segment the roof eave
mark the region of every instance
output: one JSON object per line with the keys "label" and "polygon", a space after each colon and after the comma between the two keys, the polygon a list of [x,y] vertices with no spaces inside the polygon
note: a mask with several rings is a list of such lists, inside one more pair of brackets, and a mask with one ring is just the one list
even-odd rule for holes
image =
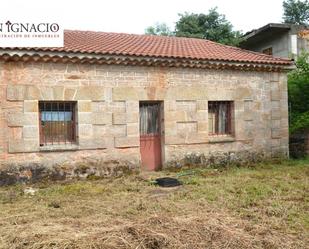
{"label": "roof eave", "polygon": [[268,24],[261,27],[262,28],[255,29],[246,33],[243,37],[245,40],[257,35],[269,29],[276,28],[284,30],[290,30],[291,26],[291,24],[274,23],[270,23]]}
{"label": "roof eave", "polygon": [[231,69],[249,71],[289,71],[295,68],[293,63],[269,63],[264,63],[262,62],[256,63],[241,61],[206,60],[182,58],[162,57],[139,56],[109,55],[89,53],[76,53],[43,51],[19,50],[4,49],[0,51],[0,60],[9,61],[22,61],[26,62],[31,61],[38,62],[73,63],[107,64],[126,65],[154,66],[173,67],[205,68],[220,69]]}

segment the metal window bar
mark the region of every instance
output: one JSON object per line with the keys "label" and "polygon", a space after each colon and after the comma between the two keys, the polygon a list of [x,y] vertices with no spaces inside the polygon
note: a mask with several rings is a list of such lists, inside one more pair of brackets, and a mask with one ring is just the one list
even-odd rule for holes
{"label": "metal window bar", "polygon": [[40,118],[39,117],[40,125],[40,145],[42,146],[47,145],[72,143],[76,142],[76,128],[75,110],[76,102],[61,102],[51,101],[47,102],[42,100],[39,104]]}
{"label": "metal window bar", "polygon": [[209,101],[208,106],[208,117],[209,135],[228,135],[232,134],[232,114],[233,102],[231,101]]}
{"label": "metal window bar", "polygon": [[[60,104],[61,103],[57,102],[57,119],[60,123],[61,125],[60,117],[59,112],[59,108],[60,110],[59,106]],[[60,135],[58,135],[62,133],[59,132],[59,124],[57,127],[57,131],[58,137],[57,135],[58,141],[58,145],[60,142]],[[61,127],[61,126],[60,124],[60,129]]]}
{"label": "metal window bar", "polygon": [[[64,127],[63,125],[64,130],[63,135],[65,145],[67,142],[67,138],[68,138],[67,134],[68,124],[66,121],[66,119],[64,115],[63,114],[64,123]],[[64,105],[64,110],[66,110],[67,106],[65,102]]]}

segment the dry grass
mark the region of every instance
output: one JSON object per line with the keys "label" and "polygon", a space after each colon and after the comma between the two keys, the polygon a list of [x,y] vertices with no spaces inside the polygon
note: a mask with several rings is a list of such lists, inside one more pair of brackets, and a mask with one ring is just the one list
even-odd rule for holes
{"label": "dry grass", "polygon": [[[0,189],[0,248],[23,248],[27,249],[48,248],[233,248],[309,248],[309,217],[308,212],[309,160],[291,161],[276,165],[260,165],[250,168],[232,168],[228,170],[202,169],[188,169],[177,172],[162,172],[138,175],[133,175],[115,179],[111,179],[51,184],[38,184],[32,187],[40,190],[33,195],[24,194],[24,189],[29,186],[14,186]],[[184,186],[173,189],[165,189],[152,185],[150,180],[163,175],[175,176],[184,182]]]}

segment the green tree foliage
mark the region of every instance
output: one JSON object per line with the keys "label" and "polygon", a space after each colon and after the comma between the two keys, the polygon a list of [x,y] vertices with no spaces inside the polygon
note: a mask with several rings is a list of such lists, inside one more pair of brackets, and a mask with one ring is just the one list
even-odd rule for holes
{"label": "green tree foliage", "polygon": [[304,54],[298,58],[296,63],[297,69],[293,70],[288,76],[289,101],[290,105],[290,133],[292,134],[300,131],[309,129],[309,62],[308,64],[309,58],[308,54]]}
{"label": "green tree foliage", "polygon": [[233,27],[231,23],[225,19],[225,16],[217,12],[217,8],[213,8],[209,10],[208,14],[199,14],[189,13],[179,14],[180,18],[176,23],[175,35],[182,37],[190,37],[206,39],[224,44],[237,46],[241,40],[241,33],[238,31],[233,31]]}
{"label": "green tree foliage", "polygon": [[285,23],[300,24],[307,25],[309,22],[309,4],[308,0],[300,1],[302,0],[284,0],[283,3],[284,14],[283,18]]}
{"label": "green tree foliage", "polygon": [[170,30],[170,28],[166,25],[168,24],[162,23],[157,23],[153,26],[146,27],[145,34],[154,35],[169,36],[173,36],[174,34],[174,32]]}

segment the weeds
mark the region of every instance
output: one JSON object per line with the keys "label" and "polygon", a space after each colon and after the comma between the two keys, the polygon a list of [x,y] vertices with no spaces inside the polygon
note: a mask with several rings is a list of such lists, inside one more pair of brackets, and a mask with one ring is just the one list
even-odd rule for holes
{"label": "weeds", "polygon": [[[216,248],[308,248],[309,226],[309,198],[308,194],[309,184],[309,160],[292,160],[276,164],[260,164],[247,167],[232,167],[228,169],[191,168],[174,171],[167,171],[109,179],[76,181],[68,183],[42,183],[30,186],[39,190],[33,195],[25,195],[23,191],[27,187],[22,185],[0,188],[0,248],[23,248],[27,249],[48,248]],[[166,175],[179,179],[184,185],[177,188],[165,189],[152,184],[155,179]]]}

